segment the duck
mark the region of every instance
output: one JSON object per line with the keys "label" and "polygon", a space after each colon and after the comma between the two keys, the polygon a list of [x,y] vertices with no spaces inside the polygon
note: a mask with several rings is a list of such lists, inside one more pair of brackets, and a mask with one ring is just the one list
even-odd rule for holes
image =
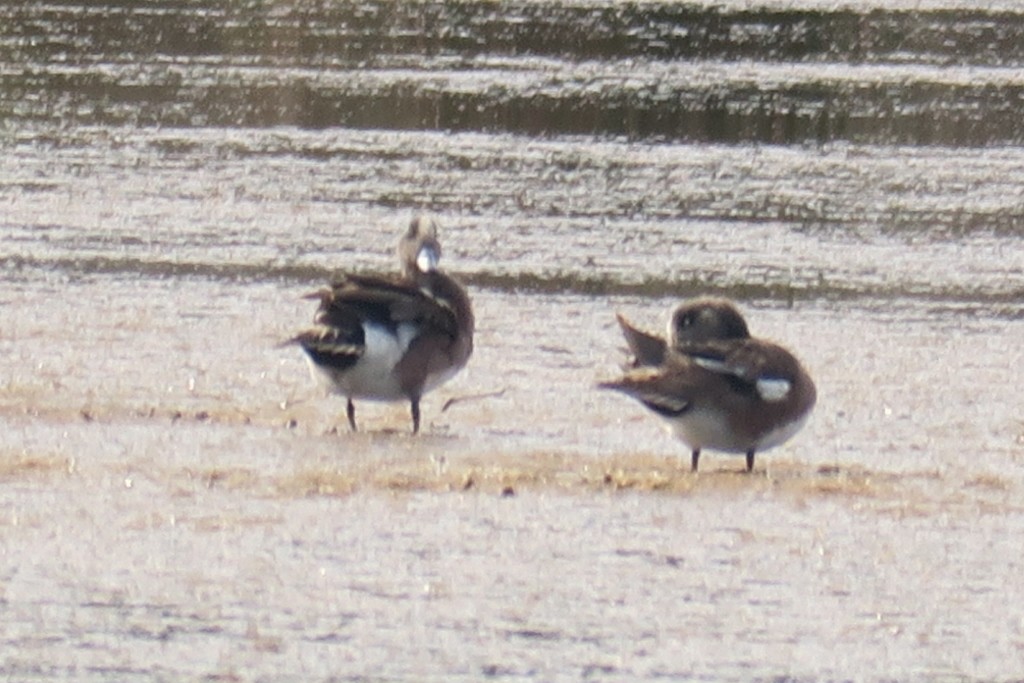
{"label": "duck", "polygon": [[301,347],[315,376],[325,382],[330,392],[346,398],[346,414],[351,431],[357,431],[354,401],[409,401],[413,435],[420,431],[422,397],[456,376],[467,364],[472,354],[475,322],[471,300],[461,283],[438,268],[441,254],[439,222],[433,217],[422,215],[414,217],[399,239],[397,251],[402,273],[395,277],[348,274],[338,277],[330,285],[306,297],[320,301],[311,326],[287,342]]}
{"label": "duck", "polygon": [[637,330],[621,315],[617,317],[634,359],[621,378],[600,383],[598,387],[620,392],[638,401],[661,419],[691,451],[691,471],[697,472],[702,451],[706,449],[745,455],[747,472],[753,472],[756,454],[784,444],[803,428],[817,400],[817,388],[805,368],[790,351],[777,343],[751,336],[744,317],[730,300],[709,297],[683,301],[670,313],[667,339]]}

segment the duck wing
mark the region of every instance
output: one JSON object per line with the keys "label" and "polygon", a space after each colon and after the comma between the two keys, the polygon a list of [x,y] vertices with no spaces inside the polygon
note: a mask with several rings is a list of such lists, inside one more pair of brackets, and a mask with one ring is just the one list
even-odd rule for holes
{"label": "duck wing", "polygon": [[789,394],[795,375],[795,359],[783,348],[769,342],[749,338],[715,340],[681,345],[677,351],[702,369],[725,376],[737,391],[755,393],[763,400],[771,402],[782,401]]}
{"label": "duck wing", "polygon": [[667,345],[664,339],[642,331],[635,327],[621,314],[616,314],[616,318],[633,359],[630,365],[632,367],[659,366],[664,362],[667,350]]}

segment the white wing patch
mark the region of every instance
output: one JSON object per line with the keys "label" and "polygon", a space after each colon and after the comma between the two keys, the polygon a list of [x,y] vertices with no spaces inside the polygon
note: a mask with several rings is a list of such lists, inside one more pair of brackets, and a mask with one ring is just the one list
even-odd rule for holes
{"label": "white wing patch", "polygon": [[756,385],[757,392],[763,400],[770,402],[776,402],[784,400],[788,395],[791,388],[791,383],[787,380],[779,378],[763,378],[757,380]]}
{"label": "white wing patch", "polygon": [[671,412],[682,412],[686,410],[691,403],[684,398],[661,393],[649,392],[636,392],[636,397],[642,401]]}
{"label": "white wing patch", "polygon": [[333,343],[329,341],[319,340],[305,343],[306,347],[314,351],[327,354],[354,356],[359,356],[363,353],[364,349],[361,345]]}
{"label": "white wing patch", "polygon": [[340,355],[360,356],[364,350],[362,345],[337,341],[337,331],[332,327],[324,325],[317,325],[310,333],[314,335],[312,339],[301,342],[305,348],[322,353]]}
{"label": "white wing patch", "polygon": [[693,356],[693,361],[699,366],[710,371],[722,374],[737,374],[734,370],[730,369],[722,360],[699,356]]}
{"label": "white wing patch", "polygon": [[[755,383],[756,389],[761,399],[770,402],[777,402],[785,400],[789,394],[792,385],[790,381],[782,378],[758,378]],[[730,366],[720,360],[704,357],[696,356],[692,358],[697,365],[710,371],[722,374],[729,374],[743,378],[745,373],[745,368],[738,366]]]}

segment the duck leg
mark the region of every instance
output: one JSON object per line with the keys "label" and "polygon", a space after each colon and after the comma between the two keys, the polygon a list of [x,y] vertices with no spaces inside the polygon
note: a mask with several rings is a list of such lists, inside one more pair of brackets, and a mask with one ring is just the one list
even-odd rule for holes
{"label": "duck leg", "polygon": [[746,453],[746,470],[748,473],[753,471],[755,456],[755,450],[751,450]]}
{"label": "duck leg", "polygon": [[691,472],[697,472],[701,450],[699,449],[693,449],[691,455]]}
{"label": "duck leg", "polygon": [[346,411],[347,416],[350,427],[353,432],[357,431],[357,428],[355,420],[355,407],[353,402],[351,398],[348,398],[347,402]]}
{"label": "duck leg", "polygon": [[420,411],[419,398],[410,398],[412,420],[413,424],[412,434],[418,434],[420,423]]}

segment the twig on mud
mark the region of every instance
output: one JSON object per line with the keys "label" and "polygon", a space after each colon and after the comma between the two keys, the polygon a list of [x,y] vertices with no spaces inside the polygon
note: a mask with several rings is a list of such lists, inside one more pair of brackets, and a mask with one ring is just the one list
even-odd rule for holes
{"label": "twig on mud", "polygon": [[502,397],[506,391],[506,387],[498,391],[485,393],[460,396],[451,398],[447,400],[441,409],[441,412],[445,412],[448,408],[456,403],[467,401]]}

